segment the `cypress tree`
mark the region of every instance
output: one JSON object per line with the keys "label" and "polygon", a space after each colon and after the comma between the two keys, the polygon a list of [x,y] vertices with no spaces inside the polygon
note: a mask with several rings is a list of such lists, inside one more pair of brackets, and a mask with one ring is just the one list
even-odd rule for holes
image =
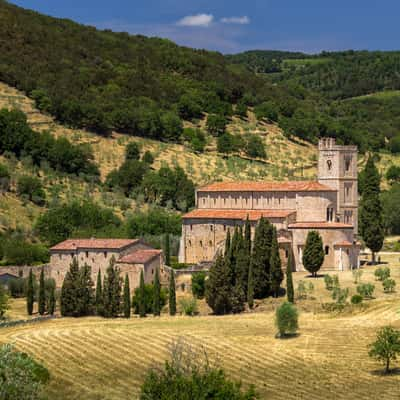
{"label": "cypress tree", "polygon": [[173,317],[176,313],[176,294],[175,279],[175,275],[173,270],[172,269],[170,273],[169,292],[169,314]]}
{"label": "cypress tree", "polygon": [[55,282],[54,285],[52,285],[49,292],[48,307],[48,312],[50,315],[54,315],[55,310],[56,306],[55,286]]}
{"label": "cypress tree", "polygon": [[228,257],[227,256],[229,253],[231,245],[231,238],[230,229],[228,229],[226,237],[224,253],[224,257]]}
{"label": "cypress tree", "polygon": [[109,267],[107,268],[103,286],[103,296],[104,316],[108,318],[114,318],[118,316],[120,312],[121,308],[121,294],[122,284],[119,269],[115,265],[115,260],[113,257],[110,261]]}
{"label": "cypress tree", "polygon": [[363,171],[364,181],[362,196],[360,203],[360,233],[363,238],[366,245],[372,252],[372,261],[375,265],[375,253],[380,251],[383,245],[384,235],[382,212],[382,207],[380,199],[380,175],[374,163],[373,157],[370,156]]}
{"label": "cypress tree", "polygon": [[95,296],[96,314],[99,315],[103,315],[103,294],[102,287],[101,270],[99,269],[97,277],[96,291]]}
{"label": "cypress tree", "polygon": [[131,314],[131,307],[130,290],[129,279],[128,274],[125,275],[124,290],[123,300],[124,308],[124,317],[126,318],[130,318]]}
{"label": "cypress tree", "polygon": [[79,272],[79,267],[77,259],[74,257],[69,270],[66,275],[63,282],[61,293],[61,314],[64,316],[78,316],[78,300],[77,302],[78,294],[80,277]]}
{"label": "cypress tree", "polygon": [[77,314],[80,316],[85,316],[89,315],[93,313],[94,303],[94,293],[93,286],[94,284],[91,278],[91,267],[85,263],[84,266],[80,269],[79,274],[79,283],[77,291],[78,292],[77,305]]}
{"label": "cypress tree", "polygon": [[274,297],[278,297],[279,293],[280,286],[283,280],[283,273],[281,265],[281,261],[279,251],[279,247],[277,237],[277,232],[275,226],[273,229],[273,236],[271,245],[270,268],[270,279],[272,292]]}
{"label": "cypress tree", "polygon": [[250,258],[251,252],[251,246],[252,248],[251,241],[251,225],[249,220],[249,216],[247,215],[244,232],[244,246],[249,258]]}
{"label": "cypress tree", "polygon": [[158,266],[156,269],[154,281],[154,287],[153,308],[153,312],[154,316],[160,316],[161,310],[161,298],[160,300],[161,294],[161,289],[159,271]]}
{"label": "cypress tree", "polygon": [[254,304],[254,280],[252,263],[250,263],[249,271],[248,276],[247,295],[247,301],[250,308],[253,308]]}
{"label": "cypress tree", "polygon": [[320,235],[317,231],[309,231],[307,235],[306,242],[304,249],[303,256],[303,264],[306,270],[311,273],[313,277],[316,277],[317,273],[323,264],[325,255],[323,247],[322,239]]}
{"label": "cypress tree", "polygon": [[226,314],[232,311],[231,298],[232,287],[230,283],[230,274],[228,270],[223,256],[219,253],[214,264],[210,268],[208,280],[206,282],[206,301],[216,315],[221,315]]}
{"label": "cypress tree", "polygon": [[247,246],[244,238],[242,237],[237,251],[236,258],[236,266],[235,270],[236,274],[236,278],[235,285],[240,286],[245,294],[247,293],[248,277],[250,260],[246,246]]}
{"label": "cypress tree", "polygon": [[142,269],[141,272],[140,277],[139,296],[139,313],[140,317],[146,317],[146,312],[145,295],[145,291],[144,274]]}
{"label": "cypress tree", "polygon": [[28,315],[32,315],[33,314],[34,296],[34,281],[33,272],[31,268],[30,270],[28,279],[27,292],[27,311]]}
{"label": "cypress tree", "polygon": [[294,268],[294,262],[292,249],[290,247],[289,252],[287,265],[286,272],[286,278],[287,294],[287,298],[290,303],[294,303],[294,294],[293,279],[292,272]]}
{"label": "cypress tree", "polygon": [[39,288],[39,294],[38,305],[39,313],[40,315],[44,315],[46,310],[46,297],[45,286],[44,273],[44,269],[43,266],[40,273]]}
{"label": "cypress tree", "polygon": [[165,264],[168,266],[170,266],[170,238],[169,234],[166,234],[165,237],[164,252],[165,250]]}
{"label": "cypress tree", "polygon": [[273,231],[273,227],[268,220],[263,217],[262,216],[255,230],[252,257],[252,267],[254,290],[254,298],[260,299],[268,296],[270,289],[270,264],[271,246]]}

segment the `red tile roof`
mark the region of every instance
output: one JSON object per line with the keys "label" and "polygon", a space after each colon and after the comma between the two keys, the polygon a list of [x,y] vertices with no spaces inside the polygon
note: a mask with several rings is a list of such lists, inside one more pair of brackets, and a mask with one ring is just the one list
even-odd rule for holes
{"label": "red tile roof", "polygon": [[257,191],[262,192],[268,191],[276,192],[274,191],[293,192],[300,192],[317,191],[317,192],[336,191],[337,190],[315,181],[299,181],[277,182],[261,182],[244,181],[242,182],[217,182],[198,188],[198,192],[209,192],[232,191],[256,192]]}
{"label": "red tile roof", "polygon": [[146,263],[150,261],[154,258],[160,255],[162,252],[161,250],[153,249],[141,249],[129,254],[122,257],[118,260],[118,263],[137,264],[142,264]]}
{"label": "red tile roof", "polygon": [[342,242],[341,242],[334,244],[334,246],[341,247],[351,247],[354,245],[350,242],[348,241],[344,241]]}
{"label": "red tile roof", "polygon": [[289,225],[288,228],[291,229],[306,229],[310,228],[321,229],[353,229],[353,226],[351,225],[338,222],[297,222],[299,223],[294,223]]}
{"label": "red tile roof", "polygon": [[139,241],[139,239],[68,239],[50,248],[51,251],[58,251],[56,250],[64,251],[68,251],[70,250],[74,251],[78,249],[112,249],[118,250],[122,249]]}
{"label": "red tile roof", "polygon": [[250,210],[214,209],[196,209],[182,216],[185,219],[226,219],[245,220],[249,215],[249,220],[253,221],[257,221],[263,216],[266,218],[285,218],[292,214],[296,212],[293,210]]}

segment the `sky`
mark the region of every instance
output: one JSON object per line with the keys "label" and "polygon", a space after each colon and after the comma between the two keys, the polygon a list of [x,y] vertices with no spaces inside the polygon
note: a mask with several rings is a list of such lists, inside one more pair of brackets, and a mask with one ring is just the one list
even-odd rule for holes
{"label": "sky", "polygon": [[168,38],[181,45],[219,51],[225,53],[235,53],[252,49],[301,51],[308,53],[315,53],[324,50],[364,49],[369,50],[400,50],[400,22],[400,1],[396,0],[229,0],[29,0],[9,0],[14,4],[50,15],[65,18],[104,29]]}

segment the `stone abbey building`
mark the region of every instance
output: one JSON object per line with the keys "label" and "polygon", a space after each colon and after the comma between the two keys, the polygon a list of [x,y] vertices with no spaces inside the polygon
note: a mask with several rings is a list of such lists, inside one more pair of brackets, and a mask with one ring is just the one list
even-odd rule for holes
{"label": "stone abbey building", "polygon": [[223,250],[227,231],[233,230],[236,225],[244,225],[247,216],[251,222],[253,236],[257,221],[263,216],[277,227],[282,262],[284,266],[291,248],[295,259],[296,271],[303,271],[302,254],[308,231],[317,230],[320,234],[324,243],[325,259],[322,270],[346,270],[357,266],[359,249],[357,242],[358,198],[357,177],[357,146],[338,146],[333,138],[323,138],[319,143],[318,181],[266,182],[218,182],[196,189],[196,209],[184,215],[180,251],[180,262],[191,263],[212,262],[218,251]]}

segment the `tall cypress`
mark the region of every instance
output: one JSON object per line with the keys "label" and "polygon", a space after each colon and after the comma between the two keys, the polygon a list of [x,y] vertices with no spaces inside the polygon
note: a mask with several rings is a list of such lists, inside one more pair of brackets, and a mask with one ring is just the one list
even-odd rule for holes
{"label": "tall cypress", "polygon": [[28,315],[32,315],[33,314],[34,296],[34,281],[33,272],[31,268],[30,270],[28,280],[27,291],[27,295],[26,293],[27,299],[27,311]]}
{"label": "tall cypress", "polygon": [[171,269],[170,273],[169,290],[169,314],[173,317],[176,313],[176,294],[175,279],[175,275],[173,270]]}
{"label": "tall cypress", "polygon": [[224,257],[228,257],[227,256],[229,253],[231,246],[231,238],[230,229],[228,229],[226,237],[224,253]]}
{"label": "tall cypress", "polygon": [[304,266],[307,271],[311,273],[313,277],[316,277],[318,272],[322,265],[324,261],[325,254],[324,252],[322,239],[318,231],[313,231],[308,232],[304,248],[302,261]]}
{"label": "tall cypress", "polygon": [[248,253],[247,244],[242,236],[237,250],[236,257],[235,278],[236,278],[235,282],[235,286],[240,286],[245,294],[247,292],[248,278],[250,259]]}
{"label": "tall cypress", "polygon": [[131,306],[130,291],[130,287],[128,274],[125,275],[124,290],[123,300],[124,312],[124,317],[126,318],[130,318],[131,314]]}
{"label": "tall cypress", "polygon": [[102,287],[101,270],[99,269],[97,276],[97,280],[95,297],[96,313],[98,315],[103,315],[103,294]]}
{"label": "tall cypress", "polygon": [[103,286],[103,296],[104,316],[108,318],[114,318],[118,316],[120,312],[121,308],[121,296],[122,282],[119,271],[118,267],[115,267],[115,260],[113,257],[110,261],[109,267],[107,268]]}
{"label": "tall cypress", "polygon": [[48,314],[50,315],[54,315],[55,310],[56,306],[55,286],[55,285],[55,281],[53,286],[52,284],[49,290],[48,309]]}
{"label": "tall cypress", "polygon": [[253,308],[254,304],[254,280],[252,263],[250,263],[248,276],[247,295],[247,301],[250,308]]}
{"label": "tall cypress", "polygon": [[247,215],[244,232],[244,246],[246,251],[248,255],[249,258],[251,254],[251,246],[252,248],[251,241],[251,225],[249,220],[249,216]]}
{"label": "tall cypress", "polygon": [[170,237],[168,233],[165,236],[164,250],[165,254],[165,264],[168,266],[170,266]]}
{"label": "tall cypress", "polygon": [[45,286],[44,273],[44,269],[43,266],[40,273],[39,288],[39,292],[38,307],[39,313],[40,315],[44,315],[46,311],[46,297]]}
{"label": "tall cypress", "polygon": [[91,267],[85,263],[83,267],[80,268],[79,275],[79,284],[77,290],[78,295],[77,304],[77,314],[80,316],[85,316],[89,315],[93,313],[94,301],[95,303],[93,286],[94,284],[91,277]]}
{"label": "tall cypress", "polygon": [[252,256],[252,268],[254,288],[254,298],[260,299],[268,296],[270,289],[270,267],[271,245],[273,233],[273,227],[268,220],[263,217],[261,217],[255,231]]}
{"label": "tall cypress", "polygon": [[372,261],[375,265],[375,253],[380,251],[383,245],[384,235],[382,212],[382,207],[380,197],[380,175],[374,163],[373,157],[371,155],[367,161],[365,168],[363,172],[364,178],[364,182],[362,195],[360,203],[360,233],[366,245],[372,251]]}
{"label": "tall cypress", "polygon": [[154,281],[153,304],[153,312],[154,316],[160,316],[161,310],[161,289],[159,271],[158,266],[156,269]]}
{"label": "tall cypress", "polygon": [[64,316],[79,316],[78,309],[78,302],[77,300],[78,296],[80,276],[79,271],[79,267],[77,259],[74,257],[70,266],[70,268],[65,277],[63,283],[61,293],[61,314]]}
{"label": "tall cypress", "polygon": [[286,280],[287,294],[287,298],[290,303],[294,303],[294,294],[293,279],[292,272],[294,268],[294,262],[292,249],[290,247],[289,252],[287,265],[286,272]]}
{"label": "tall cypress", "polygon": [[141,271],[140,277],[139,296],[139,314],[141,318],[144,317],[146,317],[146,310],[145,295],[145,291],[144,274],[142,269]]}
{"label": "tall cypress", "polygon": [[270,265],[270,277],[271,287],[272,293],[274,297],[278,297],[279,293],[280,286],[283,280],[283,273],[281,265],[281,261],[279,251],[279,246],[277,238],[277,232],[275,227],[273,227],[273,234],[271,246]]}

